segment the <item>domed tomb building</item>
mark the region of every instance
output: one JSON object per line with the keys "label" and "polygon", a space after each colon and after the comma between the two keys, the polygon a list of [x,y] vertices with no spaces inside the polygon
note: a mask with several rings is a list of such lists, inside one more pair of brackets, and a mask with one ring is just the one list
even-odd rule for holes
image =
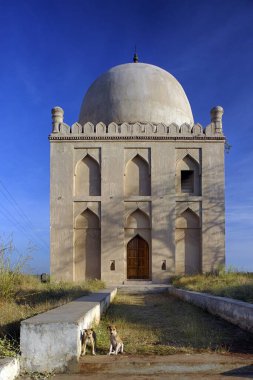
{"label": "domed tomb building", "polygon": [[167,282],[170,276],[177,274],[191,274],[214,271],[225,260],[224,235],[224,137],[222,129],[222,118],[223,110],[220,106],[212,108],[210,124],[204,128],[199,124],[195,124],[189,102],[183,88],[173,76],[161,68],[148,64],[135,62],[116,66],[100,76],[90,87],[84,97],[78,121],[70,126],[63,121],[63,111],[59,106],[52,109],[53,129],[49,137],[51,149],[51,207],[51,275],[55,280],[80,281],[90,278],[103,279],[106,283],[120,284],[138,280],[148,280],[157,283]]}

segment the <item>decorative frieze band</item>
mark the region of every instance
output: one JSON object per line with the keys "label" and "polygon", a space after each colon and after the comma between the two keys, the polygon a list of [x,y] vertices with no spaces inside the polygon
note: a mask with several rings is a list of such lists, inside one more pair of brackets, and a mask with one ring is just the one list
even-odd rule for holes
{"label": "decorative frieze band", "polygon": [[86,140],[84,141],[105,140],[161,140],[170,140],[174,141],[178,140],[189,141],[200,141],[207,140],[214,141],[219,140],[223,142],[226,140],[224,136],[205,136],[207,135],[199,136],[194,136],[192,135],[187,137],[178,135],[173,137],[169,135],[163,136],[156,135],[142,136],[124,136],[120,135],[118,136],[106,135],[102,136],[92,135],[88,136],[82,135],[74,135],[72,134],[66,135],[59,133],[57,135],[53,134],[49,135],[49,141],[54,140],[75,141],[79,141]]}
{"label": "decorative frieze band", "polygon": [[95,125],[89,122],[82,126],[78,122],[70,126],[63,122],[58,124],[58,128],[54,128],[52,134],[50,135],[50,139],[71,137],[73,139],[106,138],[120,139],[123,138],[138,138],[151,139],[159,135],[159,139],[162,137],[177,138],[175,137],[184,138],[199,137],[202,139],[208,137],[223,137],[222,131],[217,132],[213,123],[209,124],[205,129],[199,124],[194,124],[192,127],[188,124],[184,124],[180,126],[174,123],[169,125],[161,124],[156,125],[152,124],[143,124],[139,123],[131,124],[125,123],[121,124],[111,123],[107,126],[101,122]]}
{"label": "decorative frieze band", "polygon": [[174,123],[168,125],[161,123],[157,124],[147,123],[146,124],[137,122],[133,124],[125,123],[118,124],[112,121],[109,125],[105,125],[102,121],[95,125],[90,122],[88,122],[83,125],[76,122],[71,126],[64,123],[64,112],[62,108],[57,106],[52,109],[52,134],[50,135],[50,139],[55,139],[54,136],[66,138],[71,135],[71,139],[96,139],[96,137],[102,138],[106,137],[112,139],[124,137],[128,139],[131,138],[152,139],[156,136],[163,137],[176,138],[180,137],[186,139],[193,137],[195,138],[218,137],[223,139],[222,122],[223,108],[219,106],[211,108],[211,123],[204,129],[199,123],[192,125],[185,123],[180,126]]}

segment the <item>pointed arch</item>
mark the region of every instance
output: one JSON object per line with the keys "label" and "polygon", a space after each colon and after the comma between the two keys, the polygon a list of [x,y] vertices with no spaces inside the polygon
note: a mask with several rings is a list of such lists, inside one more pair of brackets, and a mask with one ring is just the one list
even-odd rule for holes
{"label": "pointed arch", "polygon": [[200,168],[199,163],[190,155],[188,154],[182,158],[177,164],[176,173],[176,193],[182,193],[192,195],[201,195],[201,181]]}
{"label": "pointed arch", "polygon": [[178,165],[180,164],[182,168],[189,169],[193,169],[197,166],[195,165],[199,166],[199,163],[197,161],[191,154],[187,153],[181,160],[182,161],[179,161]]}
{"label": "pointed arch", "polygon": [[88,208],[86,208],[83,212],[76,217],[75,223],[75,227],[76,229],[93,228],[99,228],[99,219],[97,215],[92,211]]}
{"label": "pointed arch", "polygon": [[137,209],[129,215],[126,221],[126,228],[135,228],[133,229],[140,228],[150,228],[150,221],[148,215],[138,208],[139,209]]}
{"label": "pointed arch", "polygon": [[143,211],[138,208],[130,213],[126,219],[125,224],[125,246],[126,250],[127,272],[126,274],[127,278],[144,278],[150,278],[151,274],[151,259],[149,247],[151,247],[151,240],[150,219],[148,215]]}
{"label": "pointed arch", "polygon": [[100,224],[98,216],[88,208],[75,218],[75,223],[74,240],[75,262],[75,281],[82,281],[89,278],[95,278],[99,279],[101,276],[101,241]]}
{"label": "pointed arch", "polygon": [[149,245],[147,241],[144,237],[142,237],[140,233],[136,233],[132,238],[130,238],[127,244],[128,244],[136,238],[139,238],[145,241],[145,243]]}
{"label": "pointed arch", "polygon": [[176,274],[196,274],[201,272],[201,235],[200,220],[198,215],[188,207],[182,214],[177,217],[176,222],[175,240],[176,242]]}
{"label": "pointed arch", "polygon": [[127,279],[149,279],[149,246],[146,240],[144,240],[138,233],[128,242],[127,247]]}
{"label": "pointed arch", "polygon": [[188,208],[183,212],[182,212],[180,216],[177,217],[176,222],[176,228],[200,228],[200,222],[199,217],[194,211],[189,208]]}
{"label": "pointed arch", "polygon": [[141,196],[150,195],[151,189],[150,182],[149,165],[146,160],[142,158],[138,153],[136,156],[127,163],[125,173],[125,196]]}
{"label": "pointed arch", "polygon": [[77,163],[75,173],[75,196],[82,196],[86,195],[91,196],[97,196],[101,195],[101,181],[100,168],[98,162],[94,158],[87,154],[84,158]]}

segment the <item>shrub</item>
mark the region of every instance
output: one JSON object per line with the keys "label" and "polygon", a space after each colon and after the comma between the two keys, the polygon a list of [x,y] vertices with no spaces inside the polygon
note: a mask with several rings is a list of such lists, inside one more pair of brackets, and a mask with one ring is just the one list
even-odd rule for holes
{"label": "shrub", "polygon": [[240,300],[247,302],[253,303],[253,274],[246,272],[240,272],[233,268],[227,269],[229,270],[221,269],[214,273],[215,272],[210,273],[195,275],[175,276],[171,281],[174,286],[185,289],[189,290],[209,293],[214,295],[228,297]]}
{"label": "shrub", "polygon": [[25,281],[24,276],[22,272],[29,258],[28,256],[23,257],[25,256],[19,255],[14,262],[13,258],[13,254],[15,250],[11,240],[5,244],[2,242],[0,242],[0,300],[5,300],[12,299],[16,293],[16,289]]}

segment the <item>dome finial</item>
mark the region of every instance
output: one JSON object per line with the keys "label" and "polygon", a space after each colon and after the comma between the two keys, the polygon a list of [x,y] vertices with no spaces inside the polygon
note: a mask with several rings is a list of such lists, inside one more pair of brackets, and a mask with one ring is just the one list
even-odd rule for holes
{"label": "dome finial", "polygon": [[135,48],[133,60],[134,63],[138,63],[139,61],[139,60],[136,49],[136,45],[135,44]]}

